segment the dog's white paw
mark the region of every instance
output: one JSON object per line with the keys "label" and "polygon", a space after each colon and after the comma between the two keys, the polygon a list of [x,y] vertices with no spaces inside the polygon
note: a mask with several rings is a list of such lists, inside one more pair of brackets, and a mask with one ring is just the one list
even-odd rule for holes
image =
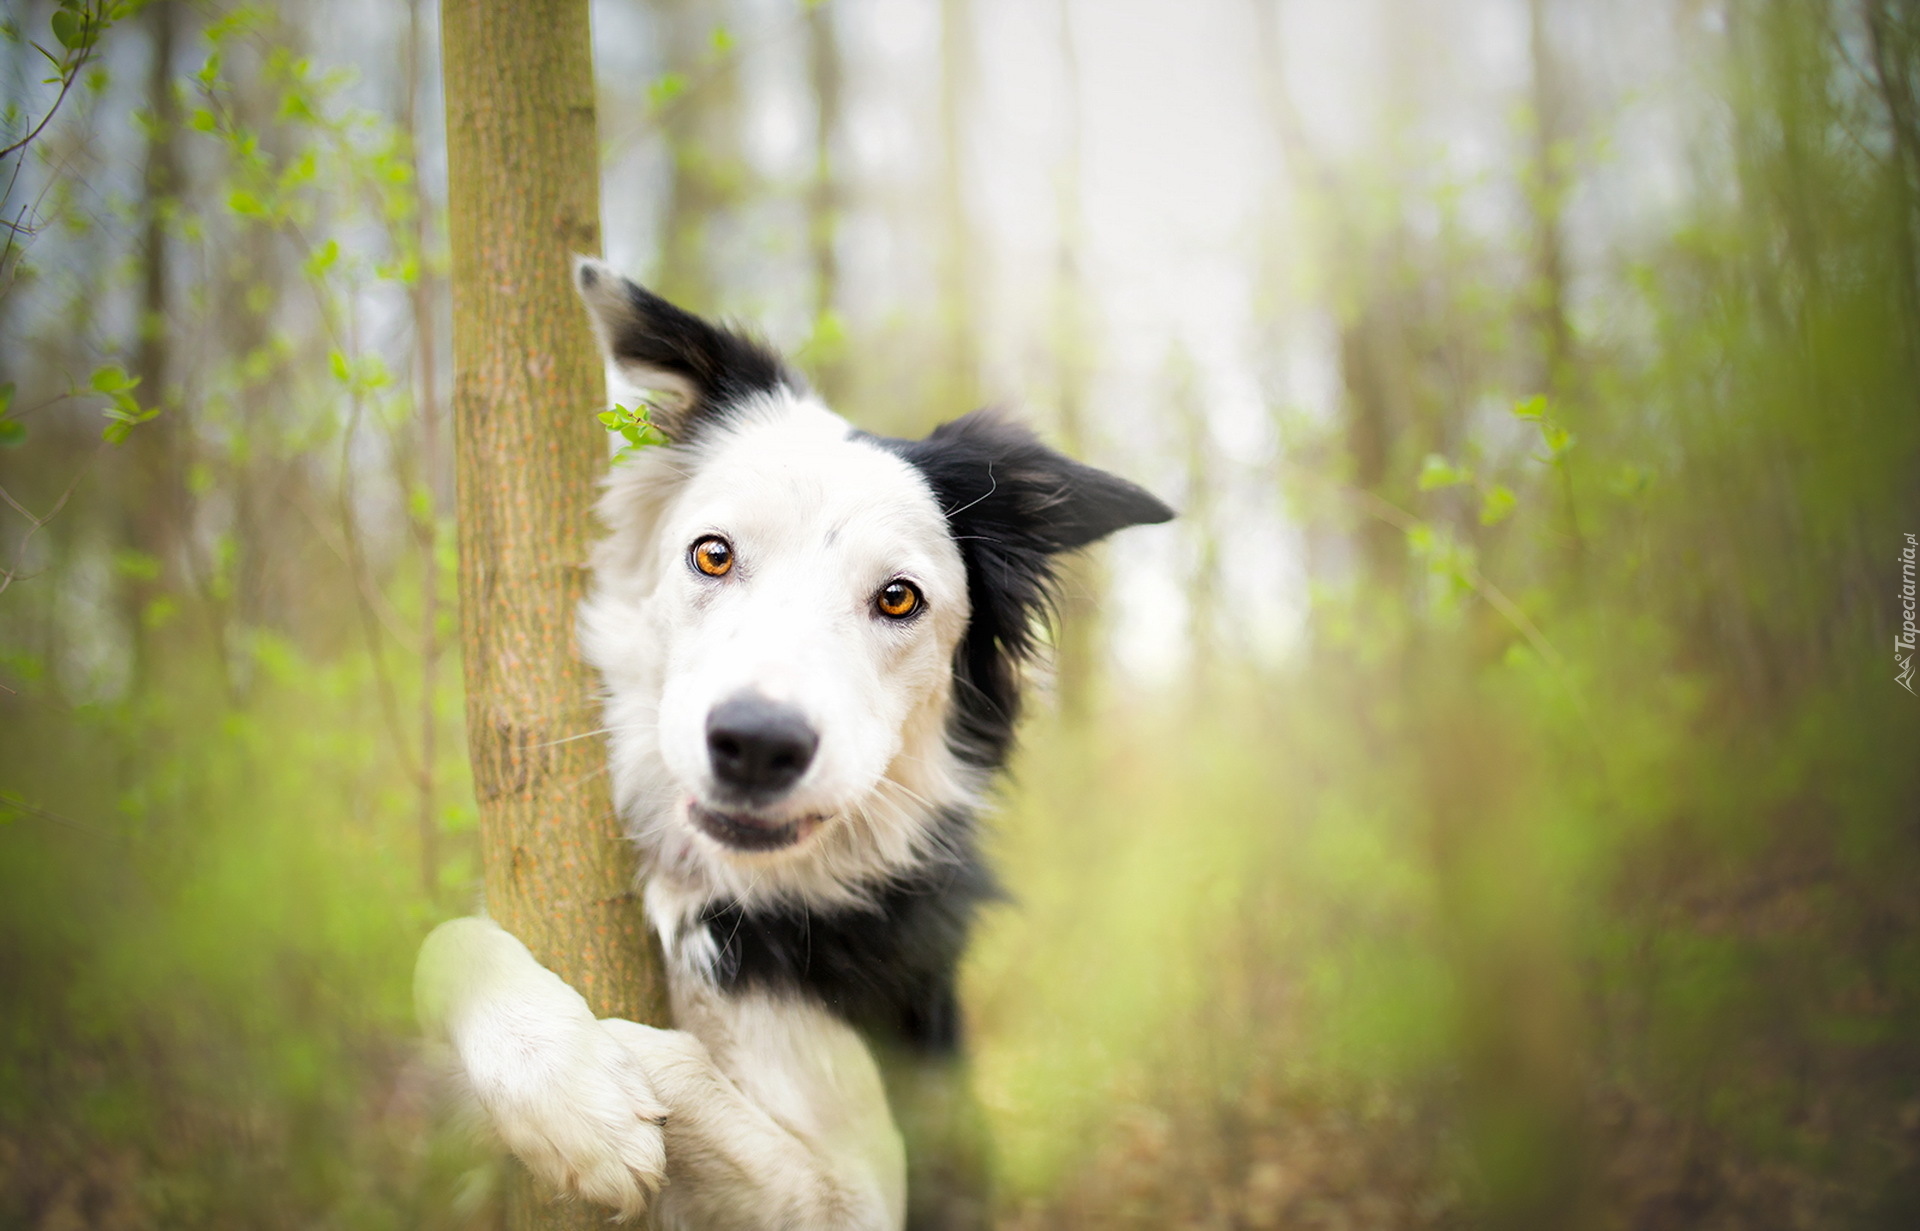
{"label": "dog's white paw", "polygon": [[502,1033],[468,1038],[459,1050],[475,1097],[505,1144],[540,1178],[559,1191],[612,1207],[622,1219],[640,1214],[666,1177],[663,1127],[667,1113],[635,1054],[608,1033],[604,1022],[587,1021],[530,1049],[525,1039]]}
{"label": "dog's white paw", "polygon": [[559,1191],[613,1208],[622,1219],[640,1214],[665,1179],[664,1106],[644,1067],[643,1054],[624,1044],[614,1028],[644,1029],[631,1023],[596,1020],[579,994],[535,961],[520,942],[488,921],[473,919],[444,924],[423,946],[417,989],[423,1021],[452,1048],[469,1092],[499,1137],[535,1175]]}

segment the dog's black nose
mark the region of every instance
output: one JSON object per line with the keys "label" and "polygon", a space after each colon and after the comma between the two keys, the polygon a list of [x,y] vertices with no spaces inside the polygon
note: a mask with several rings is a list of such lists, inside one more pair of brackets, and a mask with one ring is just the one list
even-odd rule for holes
{"label": "dog's black nose", "polygon": [[706,729],[711,766],[716,779],[725,786],[744,794],[764,797],[780,793],[793,785],[808,768],[818,745],[818,737],[800,710],[753,693],[740,693],[720,703],[709,714]]}

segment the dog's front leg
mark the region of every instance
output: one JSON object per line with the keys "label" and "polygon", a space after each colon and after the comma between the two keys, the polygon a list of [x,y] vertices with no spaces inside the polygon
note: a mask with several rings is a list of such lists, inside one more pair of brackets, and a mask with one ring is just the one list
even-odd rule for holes
{"label": "dog's front leg", "polygon": [[523,944],[489,920],[473,918],[443,923],[423,944],[416,975],[416,1000],[430,1044],[447,1052],[457,1083],[508,1148],[550,1185],[632,1216],[653,1200],[655,1222],[669,1231],[895,1231],[904,1217],[904,1162],[873,1061],[852,1031],[822,1012],[749,1000],[726,1003],[726,1013],[701,1015],[735,1073],[728,1072],[696,1035],[614,1019],[596,1020],[580,995],[535,960]]}
{"label": "dog's front leg", "polygon": [[704,1012],[686,1014],[713,1044],[684,1030],[663,1031],[616,1020],[602,1023],[638,1055],[667,1107],[668,1183],[655,1205],[655,1218],[667,1231],[898,1231],[906,1212],[904,1156],[872,1058],[855,1033],[823,1012],[780,1002],[752,1000],[725,1005],[719,1022]]}
{"label": "dog's front leg", "polygon": [[521,942],[488,919],[460,918],[439,926],[423,944],[416,970],[416,1006],[430,1046],[449,1060],[455,1087],[529,1169],[555,1189],[609,1206],[625,1218],[640,1213],[665,1178],[664,1107],[638,1058],[591,1011],[577,991],[537,962]]}

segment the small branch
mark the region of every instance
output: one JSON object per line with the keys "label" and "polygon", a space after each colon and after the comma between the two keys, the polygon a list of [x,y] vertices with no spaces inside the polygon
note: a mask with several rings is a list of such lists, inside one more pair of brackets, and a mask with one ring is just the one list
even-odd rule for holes
{"label": "small branch", "polygon": [[410,654],[423,651],[410,640],[411,635],[400,623],[400,617],[381,593],[360,570],[353,566],[349,549],[323,515],[301,494],[290,486],[280,494],[307,522],[323,543],[348,570],[363,600],[369,605],[389,636]]}
{"label": "small branch", "polygon": [[70,91],[73,81],[77,79],[79,69],[87,57],[83,56],[81,60],[76,62],[74,70],[64,77],[61,89],[49,111],[33,129],[18,141],[4,149],[0,149],[0,157],[5,157],[23,149],[39,136],[57,112],[60,106]]}
{"label": "small branch", "polygon": [[14,796],[0,796],[0,811],[10,810],[26,816],[45,821],[98,840],[118,843],[126,841],[126,836],[89,822],[80,821],[28,803]]}
{"label": "small branch", "polygon": [[90,7],[82,10],[78,55],[71,65],[63,71],[60,91],[46,114],[35,127],[19,140],[0,150],[0,158],[19,152],[34,141],[53,119],[85,66],[93,56],[98,37],[107,27],[98,10]]}
{"label": "small branch", "polygon": [[99,454],[103,445],[97,445],[53,506],[46,514],[37,516],[27,509],[1,487],[0,497],[32,524],[21,540],[12,566],[0,571],[0,594],[4,593],[16,578],[24,562],[27,548],[33,536],[60,513]]}

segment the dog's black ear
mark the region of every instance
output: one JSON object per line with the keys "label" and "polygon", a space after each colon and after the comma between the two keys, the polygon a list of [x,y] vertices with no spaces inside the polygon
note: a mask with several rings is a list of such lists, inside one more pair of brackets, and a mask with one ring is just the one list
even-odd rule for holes
{"label": "dog's black ear", "polygon": [[1029,428],[991,409],[973,413],[939,427],[922,441],[881,441],[920,471],[934,491],[965,563],[973,616],[956,658],[956,749],[975,763],[997,767],[1009,750],[1018,709],[1019,666],[1036,648],[1036,626],[1050,612],[1055,584],[1055,558],[1130,525],[1166,522],[1174,510],[1136,484],[1073,460],[1044,445]]}
{"label": "dog's black ear", "polygon": [[921,442],[902,442],[902,453],[927,477],[955,528],[988,532],[999,542],[1018,542],[1024,550],[1051,555],[1080,548],[1129,525],[1165,523],[1175,512],[1146,490],[1124,479],[1076,461],[1046,446],[1029,427],[991,408],[972,413],[938,427]]}
{"label": "dog's black ear", "polygon": [[674,305],[617,273],[603,261],[582,257],[575,260],[575,284],[592,317],[593,328],[611,374],[654,408],[653,421],[671,439],[680,444],[696,439],[701,429],[747,398],[783,388],[804,389],[804,384],[773,350],[752,337],[713,324]]}

